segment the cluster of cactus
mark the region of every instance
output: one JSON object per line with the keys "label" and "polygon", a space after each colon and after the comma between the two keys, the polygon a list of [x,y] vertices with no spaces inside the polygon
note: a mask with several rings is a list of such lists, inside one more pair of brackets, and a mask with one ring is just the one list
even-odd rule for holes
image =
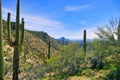
{"label": "cluster of cactus", "polygon": [[[22,23],[20,26],[20,0],[18,0],[17,3],[16,19],[16,33],[14,45],[14,49],[13,62],[13,80],[18,80],[19,78],[18,79],[18,75],[19,71],[18,73],[19,69],[18,71],[19,67],[19,56],[21,52],[24,38],[24,20],[22,17]],[[2,36],[3,32],[2,19],[2,6],[1,8],[2,3],[1,0],[0,1],[0,80],[4,80],[4,65],[3,50],[3,43],[2,38],[3,40],[3,34]],[[6,32],[9,42],[11,42],[11,25],[10,18],[11,14],[9,13],[8,12],[7,25],[7,32]]]}
{"label": "cluster of cactus", "polygon": [[86,55],[86,30],[84,30],[83,42],[83,49],[85,53],[85,57]]}
{"label": "cluster of cactus", "polygon": [[2,40],[3,36],[2,35],[3,31],[2,20],[2,7],[1,0],[0,1],[0,80],[4,80],[3,76],[4,78],[4,65],[3,52],[3,41]]}

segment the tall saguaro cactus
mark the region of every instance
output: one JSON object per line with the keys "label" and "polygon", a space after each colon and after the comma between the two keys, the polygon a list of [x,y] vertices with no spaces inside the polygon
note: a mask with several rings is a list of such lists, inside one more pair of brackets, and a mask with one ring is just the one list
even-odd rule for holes
{"label": "tall saguaro cactus", "polygon": [[7,27],[8,37],[9,43],[11,40],[11,27],[10,18],[11,14],[9,12],[8,14],[7,23]]}
{"label": "tall saguaro cactus", "polygon": [[118,41],[120,45],[120,17],[119,19],[118,28],[117,32],[118,30]]}
{"label": "tall saguaro cactus", "polygon": [[20,54],[22,51],[22,47],[24,40],[24,19],[23,17],[21,23],[22,21],[22,23],[20,27],[20,34],[21,32],[20,39]]}
{"label": "tall saguaro cactus", "polygon": [[2,38],[3,38],[2,34],[3,32],[2,19],[2,4],[1,0],[0,1],[0,80],[4,80],[4,65],[3,52],[3,45],[2,42],[3,44]]}
{"label": "tall saguaro cactus", "polygon": [[50,45],[51,45],[49,40],[48,47],[48,58],[49,60],[51,55],[50,54]]}
{"label": "tall saguaro cactus", "polygon": [[22,20],[21,29],[20,27],[21,31],[21,35],[20,40],[20,45],[23,45],[24,35],[24,22],[25,24],[24,19],[23,17]]}
{"label": "tall saguaro cactus", "polygon": [[20,31],[20,0],[17,0],[17,4],[16,17],[16,30],[15,43],[14,49],[13,62],[13,80],[17,80],[20,78],[18,77],[19,71],[18,73],[19,69],[19,61],[20,47],[20,33],[19,35]]}
{"label": "tall saguaro cactus", "polygon": [[86,57],[86,30],[84,30],[84,33],[83,40],[84,38],[83,43],[83,47],[85,54]]}

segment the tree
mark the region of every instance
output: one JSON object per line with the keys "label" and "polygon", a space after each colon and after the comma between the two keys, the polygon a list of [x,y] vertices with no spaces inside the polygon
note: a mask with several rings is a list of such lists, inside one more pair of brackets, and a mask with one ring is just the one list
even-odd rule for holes
{"label": "tree", "polygon": [[96,40],[92,42],[92,49],[94,56],[93,58],[96,57],[98,58],[96,60],[99,62],[98,60],[103,61],[105,61],[105,58],[108,56],[112,55],[112,57],[115,57],[115,62],[110,61],[112,62],[109,63],[114,64],[115,64],[117,67],[119,63],[120,65],[120,59],[119,61],[120,53],[119,55],[120,51],[120,46],[119,42],[120,36],[120,20],[116,19],[118,18],[114,19],[112,18],[109,23],[109,25],[105,25],[104,27],[98,27],[98,31],[95,33],[97,34],[99,38]]}

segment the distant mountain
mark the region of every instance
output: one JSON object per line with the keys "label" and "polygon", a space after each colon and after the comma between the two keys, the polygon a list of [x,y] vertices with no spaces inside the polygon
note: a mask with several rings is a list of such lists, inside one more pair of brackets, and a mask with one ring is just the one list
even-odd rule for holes
{"label": "distant mountain", "polygon": [[72,41],[64,37],[60,37],[62,38],[56,39],[59,43],[63,45],[63,44],[67,44]]}
{"label": "distant mountain", "polygon": [[[76,42],[82,45],[83,44],[83,40],[82,39],[78,40],[74,40],[68,39],[64,37],[60,37],[62,38],[57,39],[60,44],[63,44],[63,40],[65,44],[67,44],[71,42]],[[88,43],[93,41],[93,39],[87,39],[87,41]]]}

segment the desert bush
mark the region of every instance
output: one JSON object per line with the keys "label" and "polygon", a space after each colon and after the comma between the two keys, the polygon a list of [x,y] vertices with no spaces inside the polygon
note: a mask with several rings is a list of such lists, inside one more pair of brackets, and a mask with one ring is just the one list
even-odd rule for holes
{"label": "desert bush", "polygon": [[110,67],[110,71],[105,78],[105,80],[120,80],[120,67],[113,65]]}
{"label": "desert bush", "polygon": [[58,72],[61,73],[65,73],[70,75],[74,75],[77,74],[80,67],[81,62],[82,64],[83,58],[83,54],[81,52],[79,44],[75,43],[71,43],[65,46],[63,46],[63,47],[59,53],[60,54],[56,56],[51,58],[51,59],[47,61],[48,66],[50,67],[53,72],[58,73]]}

